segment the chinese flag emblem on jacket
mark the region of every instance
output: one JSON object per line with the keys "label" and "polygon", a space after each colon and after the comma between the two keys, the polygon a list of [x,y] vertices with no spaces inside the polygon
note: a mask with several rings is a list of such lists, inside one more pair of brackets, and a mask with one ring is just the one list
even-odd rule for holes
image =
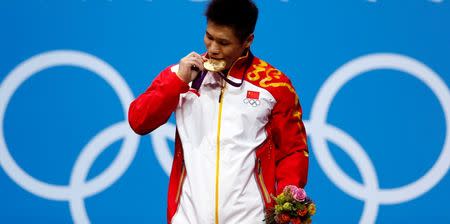
{"label": "chinese flag emblem on jacket", "polygon": [[250,99],[254,99],[258,100],[259,99],[259,95],[260,93],[256,91],[249,91],[251,90],[247,91],[247,98]]}

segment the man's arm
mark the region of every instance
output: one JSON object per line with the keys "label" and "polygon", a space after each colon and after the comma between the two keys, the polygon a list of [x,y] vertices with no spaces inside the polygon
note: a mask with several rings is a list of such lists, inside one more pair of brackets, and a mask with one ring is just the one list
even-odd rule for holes
{"label": "man's arm", "polygon": [[175,72],[171,70],[171,67],[168,67],[157,76],[148,89],[130,104],[128,115],[128,120],[131,127],[137,134],[144,135],[149,133],[163,124],[167,122],[171,114],[176,108],[179,101],[180,94],[187,92],[189,88],[188,84],[177,76]]}
{"label": "man's arm", "polygon": [[166,123],[169,118],[171,113],[175,110],[179,100],[180,94],[187,92],[189,89],[188,83],[192,81],[198,74],[199,70],[204,70],[203,65],[204,57],[195,52],[192,52],[181,59],[178,65],[169,67],[162,71],[156,78],[148,89],[131,103],[128,114],[128,118],[130,126],[137,134],[144,135],[149,133],[163,124]]}
{"label": "man's arm", "polygon": [[275,157],[276,161],[276,168],[275,173],[277,185],[277,194],[281,193],[286,185],[292,185],[298,186],[303,188],[307,183],[308,167],[308,152],[305,129],[302,120],[302,110],[297,96],[289,80],[288,83],[292,88],[280,87],[281,95],[277,100],[277,103],[272,112],[271,128],[273,136],[273,141],[275,145],[276,149]]}

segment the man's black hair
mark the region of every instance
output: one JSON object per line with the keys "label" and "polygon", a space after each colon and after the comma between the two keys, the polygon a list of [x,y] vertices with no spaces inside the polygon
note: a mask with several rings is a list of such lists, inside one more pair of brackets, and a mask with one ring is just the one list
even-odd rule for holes
{"label": "man's black hair", "polygon": [[236,36],[241,42],[245,41],[248,36],[253,33],[255,28],[258,15],[258,9],[252,0],[212,0],[209,4],[205,13],[207,18],[208,22],[212,22],[218,25],[223,25],[231,27],[234,31]]}

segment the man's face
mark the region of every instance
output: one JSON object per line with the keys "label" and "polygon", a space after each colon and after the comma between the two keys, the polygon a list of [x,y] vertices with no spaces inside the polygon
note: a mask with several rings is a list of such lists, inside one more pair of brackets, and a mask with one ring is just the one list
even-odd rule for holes
{"label": "man's face", "polygon": [[229,69],[235,60],[239,58],[243,53],[244,50],[249,47],[252,42],[253,38],[253,34],[246,40],[242,42],[237,38],[232,28],[228,26],[218,25],[211,21],[208,21],[206,32],[204,38],[205,45],[207,49],[208,54],[210,58],[226,61],[226,69]]}

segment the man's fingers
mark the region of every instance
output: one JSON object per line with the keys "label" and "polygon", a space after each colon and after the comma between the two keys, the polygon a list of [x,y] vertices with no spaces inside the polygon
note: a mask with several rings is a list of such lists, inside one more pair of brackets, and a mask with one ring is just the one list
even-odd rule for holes
{"label": "man's fingers", "polygon": [[182,58],[180,62],[180,66],[184,68],[183,70],[199,71],[203,71],[204,70],[203,63],[205,61],[205,57],[195,52],[191,52],[183,58]]}
{"label": "man's fingers", "polygon": [[185,57],[190,58],[197,58],[201,59],[203,57],[201,55],[195,52],[192,52],[190,53]]}
{"label": "man's fingers", "polygon": [[194,67],[198,68],[198,70],[202,70],[204,69],[203,66],[203,61],[200,59],[192,57],[193,58],[188,58],[187,60],[187,64],[189,64],[191,68]]}
{"label": "man's fingers", "polygon": [[205,62],[204,61],[203,58],[204,57],[198,54],[193,54],[192,57],[193,58],[197,61],[201,63]]}
{"label": "man's fingers", "polygon": [[192,67],[193,65],[195,69],[196,68],[199,70],[203,70],[203,63],[198,61],[199,60],[193,60],[192,63]]}

